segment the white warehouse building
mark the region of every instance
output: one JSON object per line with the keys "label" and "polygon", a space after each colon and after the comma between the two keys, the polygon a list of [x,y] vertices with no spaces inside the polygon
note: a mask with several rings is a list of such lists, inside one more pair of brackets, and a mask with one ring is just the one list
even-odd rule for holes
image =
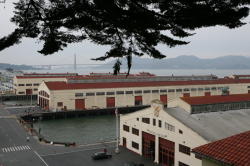
{"label": "white warehouse building", "polygon": [[[250,126],[250,94],[240,94],[236,95],[229,95],[223,96],[219,95],[215,96],[191,97],[181,97],[182,103],[178,104],[178,106],[173,106],[179,102],[174,103],[171,108],[164,108],[164,107],[161,101],[157,100],[152,101],[151,107],[132,113],[126,114],[120,116],[120,145],[125,147],[134,152],[164,166],[201,166],[202,162],[199,157],[192,153],[191,154],[191,149],[199,146],[243,132],[248,131]],[[188,107],[192,109],[189,110],[183,109]],[[216,110],[210,109],[211,108],[221,108]],[[198,106],[201,111],[196,111]],[[192,107],[196,107],[193,112]]]}

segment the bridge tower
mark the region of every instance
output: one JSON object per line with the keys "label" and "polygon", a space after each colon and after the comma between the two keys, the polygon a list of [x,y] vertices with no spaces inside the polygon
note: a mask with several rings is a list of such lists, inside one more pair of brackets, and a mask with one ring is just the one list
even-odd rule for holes
{"label": "bridge tower", "polygon": [[76,72],[77,65],[76,62],[76,54],[74,54],[74,71]]}

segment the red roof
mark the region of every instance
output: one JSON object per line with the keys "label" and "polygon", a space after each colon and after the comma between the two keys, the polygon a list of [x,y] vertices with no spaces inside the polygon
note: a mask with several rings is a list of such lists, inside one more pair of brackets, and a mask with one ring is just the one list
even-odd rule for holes
{"label": "red roof", "polygon": [[77,73],[25,73],[22,75],[26,76],[39,75],[43,76],[44,75],[77,75]]}
{"label": "red roof", "polygon": [[193,149],[193,152],[209,158],[209,159],[213,159],[219,161],[229,164],[233,164],[235,166],[250,166],[250,131],[249,131],[239,134],[220,140],[207,144],[198,147]]}
{"label": "red roof", "polygon": [[234,94],[230,95],[222,95],[204,96],[186,97],[181,97],[182,100],[191,105],[196,105],[209,104],[224,103],[239,102],[246,101],[250,101],[250,94]]}
{"label": "red roof", "polygon": [[26,79],[39,78],[67,78],[76,77],[74,76],[48,76],[44,75],[46,76],[16,76],[17,79]]}
{"label": "red roof", "polygon": [[167,86],[186,85],[200,85],[219,84],[229,84],[246,83],[250,83],[250,79],[241,80],[229,79],[220,79],[216,80],[202,80],[182,81],[161,81],[141,82],[111,82],[91,83],[76,83],[56,82],[46,82],[47,87],[52,90],[81,89],[87,89],[106,88],[117,88],[136,87],[140,87],[159,86]]}

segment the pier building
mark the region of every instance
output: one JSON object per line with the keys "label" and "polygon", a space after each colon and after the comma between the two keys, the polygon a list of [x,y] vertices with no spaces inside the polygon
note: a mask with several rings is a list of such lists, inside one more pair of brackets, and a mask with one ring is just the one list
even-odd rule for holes
{"label": "pier building", "polygon": [[75,73],[25,73],[23,74],[14,76],[13,81],[13,85],[14,93],[17,95],[34,95],[38,94],[38,88],[40,84],[44,81],[46,82],[55,81],[66,81],[66,78],[73,77],[77,76],[79,74]]}
{"label": "pier building", "polygon": [[[236,95],[221,95],[197,97],[182,97],[176,101],[170,102],[171,107],[164,107],[164,105],[161,101],[157,100],[152,101],[151,107],[132,113],[126,114],[120,116],[120,145],[138,154],[150,159],[154,162],[166,166],[201,166],[202,162],[201,158],[193,153],[191,153],[191,149],[212,142],[229,137],[233,135],[248,131],[250,124],[250,94],[238,94]],[[184,103],[179,103],[181,101]]]}
{"label": "pier building", "polygon": [[67,78],[67,81],[44,82],[39,86],[38,103],[41,107],[50,110],[80,110],[97,108],[120,107],[143,105],[150,105],[151,100],[157,99],[161,100],[165,105],[176,98],[188,96],[202,96],[219,95],[223,93],[223,89],[227,89],[229,94],[242,94],[250,92],[250,79],[217,78],[212,75],[210,76],[196,76],[184,77],[164,76],[130,77],[107,77],[87,78],[82,76],[71,78]]}

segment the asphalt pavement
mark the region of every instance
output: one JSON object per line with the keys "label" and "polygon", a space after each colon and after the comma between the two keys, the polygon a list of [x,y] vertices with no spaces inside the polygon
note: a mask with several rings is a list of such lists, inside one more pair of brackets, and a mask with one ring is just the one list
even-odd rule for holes
{"label": "asphalt pavement", "polygon": [[[153,166],[154,163],[126,149],[121,147],[119,155],[114,153],[115,146],[114,142],[106,143],[93,144],[81,146],[71,147],[57,146],[48,144],[40,143],[37,138],[30,135],[18,122],[13,115],[26,113],[26,108],[22,109],[18,108],[7,108],[0,104],[0,124],[0,166],[93,166],[124,166],[125,163],[129,162],[142,163],[146,166]],[[101,151],[105,148],[107,148],[108,152],[112,153],[112,158],[98,161],[91,160],[91,155],[95,152]],[[26,137],[30,137],[29,141],[27,141]]]}

